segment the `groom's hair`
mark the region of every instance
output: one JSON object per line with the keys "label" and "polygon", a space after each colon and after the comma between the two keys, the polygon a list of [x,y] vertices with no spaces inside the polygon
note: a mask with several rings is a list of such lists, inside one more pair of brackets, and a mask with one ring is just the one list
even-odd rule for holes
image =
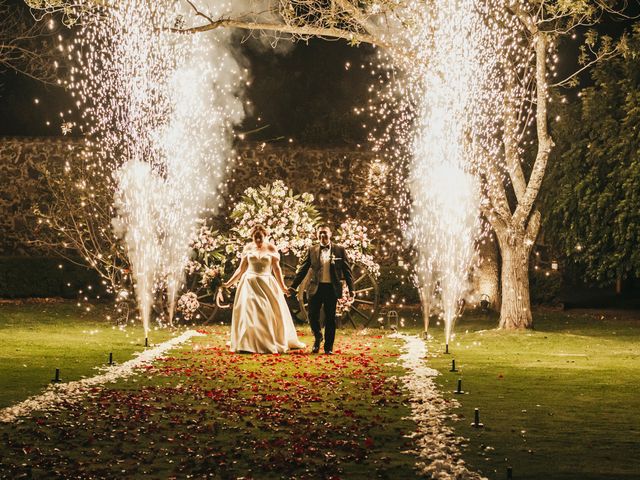
{"label": "groom's hair", "polygon": [[321,229],[328,229],[331,233],[331,228],[328,224],[324,223],[322,223],[317,226],[316,231],[320,230]]}

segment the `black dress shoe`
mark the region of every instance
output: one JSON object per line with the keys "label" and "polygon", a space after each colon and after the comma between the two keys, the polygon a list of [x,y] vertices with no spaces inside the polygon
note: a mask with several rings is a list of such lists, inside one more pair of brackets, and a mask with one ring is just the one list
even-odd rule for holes
{"label": "black dress shoe", "polygon": [[333,352],[329,350],[330,351],[325,351],[325,355],[331,355],[335,354]]}
{"label": "black dress shoe", "polygon": [[312,353],[316,354],[317,353],[319,352],[319,346],[315,346],[315,344],[312,349]]}

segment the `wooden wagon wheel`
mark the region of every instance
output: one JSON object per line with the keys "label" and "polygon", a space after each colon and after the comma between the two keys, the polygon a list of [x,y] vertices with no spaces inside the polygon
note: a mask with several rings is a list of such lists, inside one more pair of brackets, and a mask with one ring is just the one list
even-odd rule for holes
{"label": "wooden wagon wheel", "polygon": [[352,267],[352,274],[354,282],[354,290],[355,298],[353,303],[348,310],[344,312],[340,320],[340,326],[350,325],[356,328],[367,328],[377,315],[379,307],[379,290],[377,280],[375,276],[367,270],[363,263],[355,262]]}
{"label": "wooden wagon wheel", "polygon": [[[356,263],[351,267],[354,280],[354,286],[355,300],[349,310],[338,319],[338,326],[351,325],[355,328],[368,326],[377,315],[379,306],[379,291],[376,277],[367,270],[363,264]],[[308,321],[308,299],[307,290],[309,279],[309,274],[298,288],[297,305],[290,305],[293,314],[300,321]],[[286,285],[290,285],[295,275],[298,259],[292,255],[288,255],[282,259],[282,267]]]}

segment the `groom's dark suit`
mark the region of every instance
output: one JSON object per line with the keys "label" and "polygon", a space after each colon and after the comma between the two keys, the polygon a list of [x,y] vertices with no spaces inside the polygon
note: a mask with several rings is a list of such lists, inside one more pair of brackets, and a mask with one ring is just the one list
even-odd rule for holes
{"label": "groom's dark suit", "polygon": [[[336,327],[335,317],[337,300],[342,297],[342,280],[345,280],[351,297],[354,291],[351,267],[345,248],[334,243],[327,247],[316,244],[308,249],[298,266],[291,288],[297,289],[311,269],[311,276],[309,286],[309,320],[315,339],[314,347],[319,345],[322,340],[322,332],[319,321],[320,311],[324,304],[325,322],[325,341],[324,348],[325,352],[332,352]],[[329,248],[330,254],[329,272],[330,276],[329,282],[322,282],[323,266],[321,260],[322,248]]]}

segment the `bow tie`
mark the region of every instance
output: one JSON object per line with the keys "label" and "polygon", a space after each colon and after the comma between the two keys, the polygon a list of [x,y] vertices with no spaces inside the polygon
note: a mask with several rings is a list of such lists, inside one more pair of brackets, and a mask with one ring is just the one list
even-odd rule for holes
{"label": "bow tie", "polygon": [[330,245],[326,245],[326,246],[321,245],[320,248],[321,251],[328,250],[330,249]]}

